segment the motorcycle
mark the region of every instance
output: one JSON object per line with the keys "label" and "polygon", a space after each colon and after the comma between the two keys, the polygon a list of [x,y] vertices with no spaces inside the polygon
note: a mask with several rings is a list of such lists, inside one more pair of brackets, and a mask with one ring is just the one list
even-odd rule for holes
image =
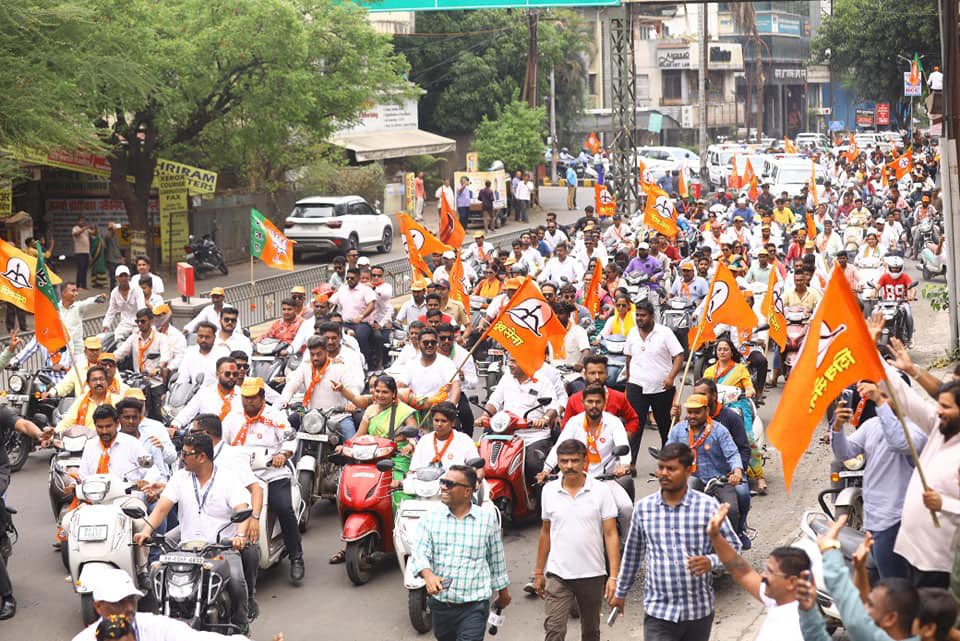
{"label": "motorcycle", "polygon": [[[752,421],[751,430],[755,442],[758,448],[762,450],[765,446],[765,436],[764,423],[758,412],[754,399],[748,398],[753,417]],[[739,401],[743,396],[743,392],[740,387],[717,384],[718,402],[722,405],[727,405]],[[730,408],[739,414],[740,412],[738,408]]]}
{"label": "motorcycle", "polygon": [[[163,411],[162,407],[165,388],[163,381],[158,377],[147,376],[146,374],[135,372],[131,370],[124,370],[119,373],[122,381],[129,387],[141,389],[146,400],[145,407],[145,413],[146,417],[159,421],[163,419]],[[146,359],[160,359],[160,353],[147,353]]]}
{"label": "motorcycle", "polygon": [[895,337],[906,345],[908,342],[906,320],[906,313],[903,308],[904,305],[908,305],[910,303],[892,300],[878,299],[874,303],[871,314],[880,313],[885,321],[877,344],[884,345],[888,344],[891,337]]}
{"label": "motorcycle", "polygon": [[161,411],[162,415],[162,421],[165,425],[169,425],[180,411],[185,407],[190,400],[199,390],[203,383],[203,374],[198,374],[196,380],[191,381],[187,378],[180,379],[179,372],[174,372],[169,380],[166,394]]}
{"label": "motorcycle", "polygon": [[[429,466],[418,470],[403,480],[403,492],[414,497],[403,501],[398,508],[395,519],[393,535],[397,558],[403,578],[404,585],[408,592],[408,611],[411,623],[418,633],[430,632],[432,622],[425,582],[421,576],[413,574],[409,561],[412,555],[414,539],[420,519],[430,510],[437,508],[440,504],[440,480],[445,470],[440,466]],[[473,502],[482,509],[494,510],[499,525],[499,513],[490,501],[486,500],[487,489],[484,483],[479,483]],[[477,469],[482,469],[484,465],[483,459],[475,458],[464,462]]]}
{"label": "motorcycle", "polygon": [[[251,469],[258,478],[258,483],[263,491],[263,499],[262,510],[266,517],[260,519],[258,543],[260,550],[259,568],[265,570],[278,563],[287,553],[278,519],[269,509],[268,483],[260,477],[264,471],[274,469],[272,465],[273,454],[270,448],[259,446],[244,446],[245,451],[250,454]],[[300,486],[295,482],[291,482],[291,503],[301,531],[305,530],[303,522],[306,505],[301,497]],[[284,435],[284,440],[291,440],[295,437],[293,430],[288,430]],[[291,473],[295,475],[295,469],[289,460],[285,465]]]}
{"label": "motorcycle", "polygon": [[[7,386],[8,393],[4,397],[5,403],[20,416],[28,417],[41,428],[51,424],[57,404],[56,399],[41,399],[40,395],[53,387],[53,382],[48,369],[43,369],[31,375],[18,373],[10,375]],[[4,445],[6,449],[12,472],[17,472],[25,465],[30,453],[38,447],[38,443],[21,432],[14,430],[8,434]]]}
{"label": "motorcycle", "polygon": [[[90,434],[84,426],[74,425],[52,442],[57,454],[51,459],[48,481],[48,493],[54,518],[57,523],[61,523],[68,508],[73,501],[76,485],[79,478],[79,471],[83,449]],[[64,566],[68,569],[68,547],[61,544],[61,555]]]}
{"label": "motorcycle", "polygon": [[224,275],[229,275],[229,270],[224,260],[222,252],[209,235],[205,235],[199,240],[190,234],[188,244],[184,249],[184,260],[193,266],[198,279],[204,279],[209,271],[219,270]]}
{"label": "motorcycle", "polygon": [[787,307],[784,313],[787,324],[786,332],[787,336],[783,362],[784,374],[786,378],[799,357],[800,350],[809,329],[810,314],[803,306]]}
{"label": "motorcycle", "polygon": [[334,457],[335,462],[343,462],[337,501],[342,527],[341,539],[346,542],[345,563],[348,576],[356,586],[369,582],[371,569],[385,555],[394,552],[393,533],[394,521],[392,508],[391,487],[393,462],[396,446],[392,440],[367,434],[352,438],[345,443],[340,454]]}
{"label": "motorcycle", "polygon": [[624,353],[626,341],[626,337],[621,335],[611,335],[602,338],[601,342],[602,350],[606,355],[608,360],[607,365],[607,374],[608,386],[621,392],[625,390],[628,372],[626,370],[626,357]]}
{"label": "motorcycle", "polygon": [[260,378],[272,387],[278,391],[282,391],[282,383],[277,387],[278,378],[282,380],[288,358],[282,354],[289,351],[289,344],[274,338],[265,338],[254,344],[254,352],[251,358],[250,367],[250,376]]}
{"label": "motorcycle", "polygon": [[581,391],[586,388],[586,384],[582,372],[577,370],[572,366],[568,365],[562,361],[554,362],[554,367],[559,371],[566,391],[569,396]]}
{"label": "motorcycle", "polygon": [[217,534],[217,542],[191,541],[182,542],[177,546],[171,546],[164,536],[153,536],[148,541],[147,546],[159,548],[161,553],[157,562],[153,564],[150,575],[150,583],[159,607],[159,611],[163,616],[183,620],[196,630],[218,632],[228,634],[244,632],[232,622],[236,607],[227,588],[230,578],[229,568],[220,553],[232,549],[232,542],[220,543],[221,534],[229,525],[243,523],[253,514],[250,508],[231,515],[230,524],[224,526]]}
{"label": "motorcycle", "polygon": [[306,530],[309,524],[311,509],[316,502],[324,499],[336,501],[340,477],[340,467],[329,460],[329,455],[340,443],[342,438],[339,423],[349,415],[342,408],[316,409],[307,411],[300,417],[301,406],[290,415],[290,424],[299,429],[296,433],[297,447],[294,459],[296,463],[296,481],[302,497],[306,504],[301,524],[302,531]]}
{"label": "motorcycle", "polygon": [[528,414],[534,410],[546,406],[551,402],[551,398],[540,398],[537,405],[530,409],[521,417],[507,411],[499,411],[492,417],[483,417],[481,424],[484,430],[479,442],[479,455],[485,460],[484,477],[490,488],[489,498],[499,510],[502,523],[514,523],[539,515],[539,485],[534,481],[529,483],[524,474],[526,451],[525,441],[514,432],[529,427]]}
{"label": "motorcycle", "polygon": [[[853,458],[842,461],[831,461],[830,488],[821,492],[818,499],[824,512],[835,519],[844,514],[847,515],[847,525],[855,529],[863,529],[864,508],[862,491],[865,463],[865,456],[861,454]],[[833,498],[833,510],[828,509],[825,498],[831,494]]]}
{"label": "motorcycle", "polygon": [[631,302],[635,304],[649,299],[656,304],[655,295],[657,293],[656,286],[650,282],[648,274],[637,271],[624,274],[623,278],[624,286],[627,291],[630,298]]}
{"label": "motorcycle", "polygon": [[[93,603],[92,584],[100,567],[114,567],[124,570],[143,588],[148,588],[147,572],[148,562],[146,551],[132,544],[134,534],[143,527],[147,513],[145,497],[130,476],[136,476],[137,469],[123,478],[108,474],[99,474],[88,477],[74,488],[80,507],[65,514],[61,526],[62,531],[67,533],[67,539],[63,546],[67,548],[68,564],[74,590],[81,598],[81,614],[84,625],[89,625],[99,618]],[[138,461],[141,470],[153,467],[153,458],[147,454]]]}
{"label": "motorcycle", "polygon": [[686,351],[688,340],[688,331],[692,324],[692,315],[696,307],[692,299],[679,296],[667,301],[666,306],[661,310],[660,323],[672,330]]}

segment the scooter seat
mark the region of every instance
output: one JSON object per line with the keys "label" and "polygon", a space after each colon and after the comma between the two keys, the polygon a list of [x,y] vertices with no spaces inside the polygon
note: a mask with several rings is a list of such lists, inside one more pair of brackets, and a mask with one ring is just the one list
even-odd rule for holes
{"label": "scooter seat", "polygon": [[[840,544],[840,550],[846,560],[850,560],[858,548],[865,538],[865,533],[859,530],[849,527],[843,527],[838,534],[838,540]],[[826,534],[829,529],[829,523],[824,519],[815,519],[810,524],[812,530],[819,536]],[[867,559],[867,568],[875,568],[875,562],[872,554]]]}

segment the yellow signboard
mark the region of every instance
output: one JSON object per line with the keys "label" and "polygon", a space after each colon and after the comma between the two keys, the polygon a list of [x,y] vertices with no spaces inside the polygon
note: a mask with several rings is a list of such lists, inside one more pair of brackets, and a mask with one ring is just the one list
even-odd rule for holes
{"label": "yellow signboard", "polygon": [[186,184],[190,194],[207,195],[214,195],[216,188],[218,174],[215,172],[167,160],[160,159],[156,164],[154,185],[158,184],[157,179],[161,176],[183,176],[186,180]]}
{"label": "yellow signboard", "polygon": [[183,248],[189,241],[188,205],[187,200],[188,194],[187,179],[184,175],[161,176],[157,178],[159,193],[158,201],[160,216],[160,245],[163,264],[172,265],[179,257]]}

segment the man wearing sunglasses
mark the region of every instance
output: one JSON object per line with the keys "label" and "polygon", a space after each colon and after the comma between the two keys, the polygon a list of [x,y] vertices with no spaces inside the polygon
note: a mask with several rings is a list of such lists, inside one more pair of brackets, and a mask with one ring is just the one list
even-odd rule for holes
{"label": "man wearing sunglasses", "polygon": [[161,364],[169,362],[171,357],[166,336],[157,331],[153,324],[154,315],[151,308],[145,307],[136,312],[136,324],[137,330],[123,341],[116,350],[115,354],[117,358],[121,360],[130,355],[132,359],[133,371],[150,376],[156,376],[160,374]]}
{"label": "man wearing sunglasses", "polygon": [[502,609],[510,605],[509,583],[499,525],[492,512],[473,504],[473,494],[478,481],[476,471],[466,465],[452,465],[441,480],[441,500],[446,509],[429,510],[421,521],[410,562],[414,573],[424,578],[432,612],[434,634],[438,640],[480,641],[484,638],[491,593],[496,592],[495,607]]}
{"label": "man wearing sunglasses", "polygon": [[450,358],[438,353],[438,332],[432,328],[426,327],[421,331],[419,343],[421,358],[410,361],[398,372],[397,383],[402,388],[408,388],[416,398],[425,400],[438,395],[446,388],[446,395],[444,400],[448,400],[455,404],[459,402],[461,386],[460,381],[456,374],[456,367]]}
{"label": "man wearing sunglasses", "polygon": [[461,388],[461,394],[457,405],[458,409],[459,421],[458,429],[471,437],[474,423],[474,416],[467,396],[476,395],[479,390],[479,381],[476,364],[472,356],[466,348],[456,343],[457,328],[450,324],[442,324],[437,328],[438,348],[439,354],[448,357],[459,370],[459,377]]}
{"label": "man wearing sunglasses", "polygon": [[[245,352],[238,350],[228,354],[235,361],[237,366],[236,383],[239,385],[249,374],[250,364],[250,356]],[[281,398],[281,394],[268,385],[264,389],[266,402],[272,406],[277,404]]]}
{"label": "man wearing sunglasses", "polygon": [[216,365],[217,385],[205,386],[201,388],[177,414],[169,427],[176,432],[182,431],[200,414],[212,414],[216,416],[222,421],[232,415],[238,416],[242,414],[242,406],[237,387],[246,375],[246,370],[241,371],[238,367],[236,360],[229,355],[218,359]]}
{"label": "man wearing sunglasses", "polygon": [[249,338],[241,332],[236,330],[239,326],[239,310],[231,306],[224,306],[220,312],[219,321],[220,329],[217,333],[215,339],[215,346],[219,345],[223,345],[231,352],[239,350],[245,352],[248,356],[252,354],[253,348],[252,343]]}

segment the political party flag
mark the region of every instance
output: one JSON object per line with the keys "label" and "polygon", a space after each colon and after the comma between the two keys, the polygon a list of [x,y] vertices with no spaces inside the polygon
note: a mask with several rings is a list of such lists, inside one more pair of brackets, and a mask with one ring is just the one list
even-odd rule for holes
{"label": "political party flag", "polygon": [[812,158],[811,160],[811,169],[810,186],[810,190],[812,194],[815,207],[819,205],[819,197],[817,189],[816,174],[816,164]]}
{"label": "political party flag", "polygon": [[768,278],[768,287],[761,305],[761,312],[767,320],[770,338],[779,346],[781,350],[785,348],[787,338],[786,333],[786,321],[784,312],[783,293],[783,283],[780,277],[779,270],[775,266],[770,269],[770,274]]}
{"label": "political party flag", "polygon": [[449,246],[444,244],[424,227],[412,219],[408,214],[400,213],[397,218],[406,251],[414,269],[427,278],[432,278],[432,272],[423,257],[435,253],[439,254],[453,249]]}
{"label": "political party flag", "polygon": [[673,239],[677,234],[677,220],[675,208],[667,193],[654,183],[645,183],[641,185],[646,195],[646,201],[644,211],[644,224]]}
{"label": "political party flag", "polygon": [[465,284],[464,271],[461,258],[460,251],[456,249],[456,259],[449,272],[450,298],[459,301],[465,309],[467,318],[469,318],[471,313],[470,304],[470,296],[466,289]]}
{"label": "political party flag", "polygon": [[807,238],[811,240],[815,239],[818,233],[818,230],[812,214],[806,212],[805,217]]}
{"label": "political party flag", "polygon": [[689,192],[685,175],[685,165],[681,164],[679,172],[678,185],[678,193],[680,197],[685,198],[689,198]]}
{"label": "political party flag", "polygon": [[595,199],[595,211],[600,218],[613,216],[616,212],[616,203],[606,184],[598,182],[594,183]]}
{"label": "political party flag", "polygon": [[900,156],[891,163],[886,166],[895,172],[896,180],[899,181],[913,170],[912,155],[913,157],[912,147],[910,147]]}
{"label": "political party flag", "polygon": [[590,132],[586,139],[583,146],[593,154],[597,154],[601,148],[601,144],[599,139],[595,132]]}
{"label": "political party flag", "polygon": [[[0,301],[7,302],[25,311],[34,313],[36,304],[35,296],[37,284],[36,279],[36,273],[38,258],[26,253],[0,238]],[[48,280],[54,285],[61,284],[61,280],[56,274],[48,270]]]}
{"label": "political party flag", "polygon": [[465,237],[465,231],[454,208],[448,203],[445,195],[441,192],[440,202],[438,235],[441,242],[453,247],[460,247]]}
{"label": "political party flag", "polygon": [[889,185],[889,178],[888,174],[889,172],[888,167],[885,165],[881,167],[881,186],[886,189]]}
{"label": "political party flag", "polygon": [[859,155],[859,150],[855,142],[854,135],[851,133],[849,137],[849,143],[847,151],[843,154],[848,163],[853,163],[858,159]]}
{"label": "political party flag", "polygon": [[39,295],[35,296],[35,307],[34,311],[35,323],[35,334],[38,342],[52,354],[66,346],[67,339],[59,313],[59,300],[46,267],[41,245],[37,241],[36,246],[38,254],[36,266],[35,279],[36,290]]}
{"label": "political party flag", "polygon": [[836,264],[823,298],[816,310],[796,364],[787,381],[781,401],[766,431],[770,441],[781,452],[785,482],[789,490],[794,471],[828,405],[848,386],[862,380],[880,381],[886,377],[875,345],[871,338],[856,297],[841,269]]}
{"label": "political party flag", "polygon": [[530,276],[527,276],[522,285],[504,306],[488,328],[487,335],[502,345],[527,375],[532,376],[544,363],[547,346],[555,336],[562,339],[566,331],[554,313],[553,309],[543,296]]}
{"label": "political party flag", "polygon": [[918,55],[915,51],[914,59],[911,61],[911,65],[909,79],[911,85],[917,85],[921,83],[923,69]]}
{"label": "political party flag", "polygon": [[716,338],[714,328],[715,324],[726,324],[742,329],[752,329],[758,325],[757,317],[743,295],[733,274],[724,263],[718,261],[715,274],[702,307],[702,313],[699,323],[688,331],[688,343],[692,352],[703,344]]}
{"label": "political party flag", "polygon": [[251,234],[250,241],[250,249],[252,257],[261,259],[268,267],[290,271],[294,270],[293,251],[294,241],[288,240],[276,227],[272,222],[256,209],[250,209]]}
{"label": "political party flag", "polygon": [[728,178],[728,188],[736,190],[742,188],[743,182],[738,173],[738,164],[737,157],[735,156],[730,159],[731,165],[730,174]]}
{"label": "political party flag", "polygon": [[600,296],[599,294],[601,283],[603,279],[603,266],[600,260],[595,261],[590,284],[584,298],[584,305],[590,312],[592,316],[596,317],[600,309]]}
{"label": "political party flag", "polygon": [[638,159],[638,171],[639,183],[642,187],[646,182],[645,176],[646,168],[645,164],[642,159]]}
{"label": "political party flag", "polygon": [[759,195],[758,184],[758,180],[751,162],[749,158],[747,158],[742,181],[744,186],[749,187],[748,196],[751,201],[755,202]]}

